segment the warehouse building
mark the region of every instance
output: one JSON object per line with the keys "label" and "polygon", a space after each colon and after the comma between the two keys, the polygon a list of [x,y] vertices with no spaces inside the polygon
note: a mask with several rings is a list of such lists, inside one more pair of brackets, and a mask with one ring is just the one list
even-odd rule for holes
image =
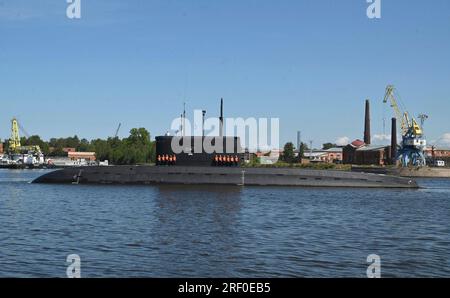
{"label": "warehouse building", "polygon": [[368,165],[378,165],[382,166],[390,164],[392,161],[391,150],[391,146],[381,145],[369,145],[359,139],[354,141],[348,145],[343,149],[343,164]]}
{"label": "warehouse building", "polygon": [[94,152],[79,152],[69,151],[68,154],[68,158],[73,161],[82,161],[91,162],[96,160],[96,153]]}
{"label": "warehouse building", "polygon": [[[311,163],[312,162],[331,163],[341,163],[343,159],[343,148],[337,147],[333,148],[332,148],[324,150],[316,150],[304,152],[304,158],[309,159]],[[297,152],[296,150],[297,154],[298,156],[298,150]]]}
{"label": "warehouse building", "polygon": [[432,146],[433,147],[427,147],[425,151],[425,154],[427,159],[430,164],[438,166],[450,165],[450,149],[436,147]]}

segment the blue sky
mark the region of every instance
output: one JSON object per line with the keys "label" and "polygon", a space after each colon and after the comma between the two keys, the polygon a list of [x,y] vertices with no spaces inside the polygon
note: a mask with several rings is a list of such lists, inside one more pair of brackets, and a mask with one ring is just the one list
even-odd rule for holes
{"label": "blue sky", "polygon": [[424,112],[430,116],[425,128],[429,140],[437,140],[443,135],[450,144],[450,127],[448,117],[450,107],[450,1],[382,0],[382,19],[370,20],[366,15],[367,4],[365,0],[295,0],[290,1],[248,0],[128,0],[82,0],[81,20],[71,20],[66,17],[66,0],[0,0],[0,139],[8,138],[11,118],[16,115],[28,132],[48,138],[75,135],[88,139],[113,135],[118,123],[122,123],[121,136],[126,136],[131,127],[147,127],[153,136],[164,133],[181,111],[184,99],[189,110],[205,108],[210,116],[217,115],[220,96],[224,98],[226,117],[280,117],[281,143],[296,140],[296,131],[301,129],[304,140],[313,140],[316,145],[343,137],[362,138],[364,98],[372,101],[372,134],[383,134],[382,118],[392,116],[390,107],[383,107],[382,100],[387,83],[395,85],[408,109],[414,115]]}

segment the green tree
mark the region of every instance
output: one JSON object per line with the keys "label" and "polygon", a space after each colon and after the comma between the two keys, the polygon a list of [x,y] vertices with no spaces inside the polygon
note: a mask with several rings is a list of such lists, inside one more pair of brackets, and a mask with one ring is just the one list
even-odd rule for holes
{"label": "green tree", "polygon": [[105,140],[100,139],[96,139],[96,140],[91,141],[91,146],[90,146],[96,154],[96,158],[99,160],[107,160],[112,161],[111,158],[111,149],[107,141]]}
{"label": "green tree", "polygon": [[21,145],[24,146],[39,146],[41,150],[45,155],[49,154],[49,147],[48,143],[44,141],[37,135],[33,135],[27,138],[21,138]]}
{"label": "green tree", "polygon": [[65,142],[64,147],[77,148],[79,147],[80,143],[80,141],[77,135],[75,135],[75,136],[67,138],[67,139],[63,141]]}
{"label": "green tree", "polygon": [[91,147],[89,142],[88,140],[83,138],[84,139],[81,139],[77,148],[76,149],[77,151],[82,152],[86,152],[90,151],[90,147]]}
{"label": "green tree", "polygon": [[[130,130],[129,138],[119,139],[118,137],[105,139],[95,139],[90,141],[86,139],[80,139],[76,136],[65,138],[52,138],[48,141],[44,141],[37,135],[27,138],[23,137],[21,140],[23,146],[36,145],[40,146],[45,155],[50,156],[67,156],[63,149],[67,147],[74,148],[78,151],[84,152],[91,151],[95,152],[98,160],[108,160],[113,164],[123,165],[127,164],[150,163],[154,162],[156,153],[155,142],[151,140],[151,134],[144,128],[134,128]],[[9,147],[6,141],[4,149]]]}
{"label": "green tree", "polygon": [[309,150],[309,148],[307,144],[302,142],[301,141],[299,152],[298,158],[299,160],[304,157],[304,153]]}
{"label": "green tree", "polygon": [[323,150],[327,150],[334,147],[337,147],[337,145],[333,143],[331,143],[327,142],[329,143],[324,143],[322,147]]}
{"label": "green tree", "polygon": [[154,155],[152,151],[153,145],[151,141],[150,133],[144,128],[134,128],[130,130],[129,138],[125,139],[126,149],[127,155],[125,159],[127,164],[144,163],[153,162],[152,157]]}
{"label": "green tree", "polygon": [[294,146],[292,142],[289,142],[284,145],[283,155],[281,156],[283,157],[282,160],[288,163],[292,163],[295,161],[294,150]]}
{"label": "green tree", "polygon": [[58,145],[57,147],[51,147],[54,149],[52,150],[48,153],[48,156],[56,157],[65,156],[67,155],[66,151],[65,153],[62,146]]}

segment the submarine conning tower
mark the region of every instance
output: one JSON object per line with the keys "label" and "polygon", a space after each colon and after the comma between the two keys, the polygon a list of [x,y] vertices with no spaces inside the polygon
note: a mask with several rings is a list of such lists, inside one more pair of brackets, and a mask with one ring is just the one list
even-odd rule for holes
{"label": "submarine conning tower", "polygon": [[[199,166],[239,166],[243,160],[243,155],[239,137],[199,136],[158,136],[156,139],[156,161],[157,165]],[[217,148],[220,150],[213,150]]]}
{"label": "submarine conning tower", "polygon": [[243,153],[239,137],[223,136],[223,100],[221,98],[219,123],[220,127],[219,132],[219,136],[156,136],[156,164],[162,166],[223,166],[239,166],[243,160]]}

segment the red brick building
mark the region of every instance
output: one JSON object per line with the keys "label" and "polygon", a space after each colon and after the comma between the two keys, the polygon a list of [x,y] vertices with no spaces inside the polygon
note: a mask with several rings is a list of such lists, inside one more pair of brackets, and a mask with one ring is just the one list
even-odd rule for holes
{"label": "red brick building", "polygon": [[446,149],[437,147],[429,147],[425,149],[425,154],[432,164],[434,164],[438,161],[444,161],[446,165],[450,165],[450,149]]}
{"label": "red brick building", "polygon": [[391,155],[391,147],[383,145],[366,145],[363,141],[359,140],[355,140],[355,141],[343,148],[343,164],[368,165],[386,165],[392,162]]}
{"label": "red brick building", "polygon": [[96,160],[95,152],[77,152],[69,151],[68,153],[68,157],[72,160],[77,161],[77,160],[94,161]]}
{"label": "red brick building", "polygon": [[425,151],[426,156],[434,158],[450,158],[450,149],[446,149],[433,147],[427,147]]}

